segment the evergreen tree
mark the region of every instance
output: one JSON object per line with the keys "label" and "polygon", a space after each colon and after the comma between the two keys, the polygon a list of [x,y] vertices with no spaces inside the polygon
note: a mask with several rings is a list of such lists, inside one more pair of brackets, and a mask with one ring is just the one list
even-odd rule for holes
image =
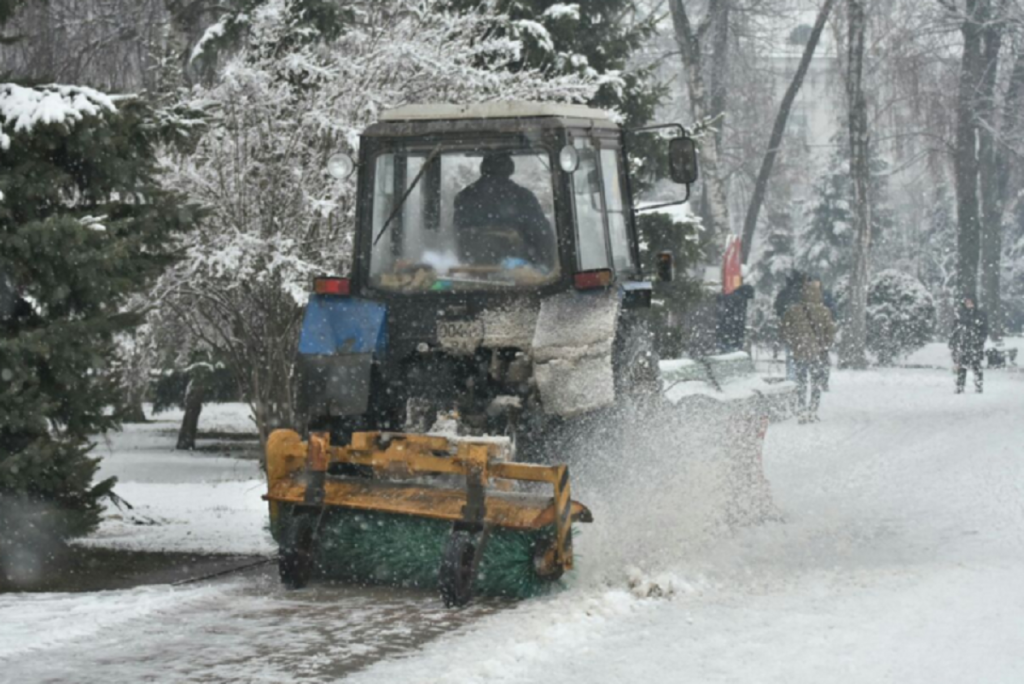
{"label": "evergreen tree", "polygon": [[765,237],[761,253],[754,262],[750,280],[756,292],[751,318],[754,338],[758,344],[779,348],[781,344],[778,318],[773,309],[775,298],[782,289],[795,268],[794,241],[792,217],[799,214],[799,207],[795,207],[791,210],[774,212],[769,216],[768,231]]}
{"label": "evergreen tree", "polygon": [[[666,212],[653,211],[639,214],[637,225],[641,248],[640,252],[642,269],[653,281],[653,307],[646,312],[648,324],[654,335],[655,349],[661,358],[676,358],[683,355],[687,342],[683,335],[683,317],[701,298],[701,281],[689,275],[691,269],[704,261],[708,237],[696,216],[682,217]],[[674,258],[675,278],[670,282],[662,282],[654,278],[658,271],[657,256],[662,253],[670,253]]]}
{"label": "evergreen tree", "polygon": [[941,330],[948,331],[951,324],[954,309],[952,300],[955,286],[956,262],[957,255],[956,244],[958,227],[951,195],[948,188],[942,184],[935,188],[933,200],[924,223],[919,246],[918,277],[939,304],[939,321]]}
{"label": "evergreen tree", "polygon": [[[830,160],[827,172],[816,182],[810,208],[807,214],[805,227],[800,235],[796,261],[798,269],[819,277],[827,289],[835,289],[839,280],[849,275],[853,265],[853,235],[851,210],[852,188],[849,173],[849,147],[841,142],[845,139],[837,136],[835,151]],[[893,221],[887,198],[888,164],[872,150],[869,162],[871,177],[871,213],[873,254],[881,253],[879,247],[890,235]]]}
{"label": "evergreen tree", "polygon": [[93,485],[98,460],[90,457],[90,436],[119,426],[121,390],[111,367],[114,335],[137,324],[141,316],[126,309],[125,304],[171,261],[168,238],[189,222],[188,213],[156,184],[151,113],[142,102],[128,98],[117,101],[88,88],[70,86],[24,87],[3,83],[0,92],[0,275],[9,305],[0,307],[0,550],[85,534],[98,524],[101,497],[111,492],[112,478]]}
{"label": "evergreen tree", "polygon": [[792,217],[795,212],[788,212],[779,211],[772,214],[769,218],[768,230],[762,252],[756,260],[751,275],[751,282],[756,288],[759,296],[763,298],[773,298],[782,288],[787,278],[794,268],[794,241],[792,223]]}
{"label": "evergreen tree", "polygon": [[1004,290],[1004,303],[1007,329],[1016,332],[1024,331],[1024,202],[1017,200],[1007,222],[1002,265],[1003,270],[1002,279]]}
{"label": "evergreen tree", "polygon": [[873,278],[867,294],[867,344],[880,365],[891,365],[896,357],[905,355],[921,347],[930,340],[935,326],[935,306],[931,295],[918,279],[907,273],[895,270],[883,270]]}
{"label": "evergreen tree", "polygon": [[[657,15],[639,17],[633,0],[591,0],[584,2],[567,3],[554,0],[497,0],[494,4],[497,10],[509,14],[517,37],[523,44],[522,58],[513,68],[536,68],[555,74],[575,73],[584,76],[601,76],[601,85],[589,102],[592,106],[617,110],[623,114],[625,127],[639,126],[649,121],[665,93],[665,88],[654,79],[652,68],[631,66],[629,61],[634,52],[655,34]],[[452,5],[467,11],[474,11],[480,4],[479,0],[454,0]]]}
{"label": "evergreen tree", "polygon": [[1,26],[12,17],[19,5],[23,4],[24,0],[0,0],[0,26]]}

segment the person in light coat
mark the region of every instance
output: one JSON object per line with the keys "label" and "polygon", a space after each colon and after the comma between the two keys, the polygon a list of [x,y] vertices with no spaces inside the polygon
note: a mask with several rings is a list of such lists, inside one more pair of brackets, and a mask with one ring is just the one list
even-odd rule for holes
{"label": "person in light coat", "polygon": [[826,375],[828,353],[835,340],[835,324],[829,309],[824,305],[820,282],[810,280],[804,283],[800,300],[787,309],[782,321],[782,334],[791,351],[795,366],[798,387],[799,419],[801,423],[817,421],[822,388]]}

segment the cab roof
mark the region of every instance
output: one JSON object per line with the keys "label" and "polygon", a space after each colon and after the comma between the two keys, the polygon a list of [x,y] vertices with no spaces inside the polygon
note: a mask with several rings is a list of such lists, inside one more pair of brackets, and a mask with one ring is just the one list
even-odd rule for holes
{"label": "cab roof", "polygon": [[509,101],[493,101],[489,102],[461,105],[445,104],[418,104],[401,106],[384,112],[379,117],[379,122],[398,122],[485,119],[510,119],[548,117],[588,120],[598,127],[618,127],[609,114],[605,111],[581,105],[549,102]]}

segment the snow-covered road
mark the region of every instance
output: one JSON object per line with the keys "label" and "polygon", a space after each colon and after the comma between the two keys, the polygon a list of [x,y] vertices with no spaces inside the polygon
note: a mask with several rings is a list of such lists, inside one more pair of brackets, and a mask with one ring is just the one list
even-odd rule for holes
{"label": "snow-covered road", "polygon": [[[602,515],[601,491],[587,491],[588,473],[577,470],[577,496],[592,505],[599,520],[576,541],[582,569],[565,592],[509,607],[483,604],[456,613],[441,610],[432,595],[321,586],[299,593],[283,593],[268,572],[183,588],[156,587],[83,595],[0,595],[0,681],[329,681],[348,675],[354,682],[781,682],[1024,683],[1024,374],[989,372],[985,394],[953,396],[951,374],[931,369],[835,373],[817,425],[773,425],[764,452],[765,468],[784,520],[733,533],[695,517],[705,512],[692,488],[678,490],[663,476],[648,484],[659,496],[626,502],[636,514],[623,518]],[[215,468],[193,487],[146,476],[152,470],[134,463],[137,475],[124,486],[163,503],[141,511],[168,524],[138,528],[150,536],[146,544],[201,549],[217,541],[210,515],[237,532],[237,551],[264,552],[266,541],[254,474],[244,468],[229,476]],[[111,519],[95,543],[130,543],[131,528]],[[637,525],[648,509],[659,511],[643,530]],[[233,493],[214,504],[213,487]],[[664,507],[675,495],[679,500],[677,516]],[[645,463],[637,460],[637,478],[645,477]],[[151,453],[153,459],[193,458]]]}
{"label": "snow-covered road", "polygon": [[[725,682],[897,682],[901,683],[1024,682],[1024,376],[990,372],[985,395],[953,395],[950,373],[922,369],[834,374],[833,391],[825,396],[821,424],[803,426],[790,422],[770,428],[765,454],[766,469],[786,522],[751,529],[731,538],[709,540],[697,554],[665,560],[636,574],[634,591],[615,586],[582,586],[550,600],[533,602],[475,624],[472,630],[431,645],[415,659],[381,663],[355,677],[360,682],[408,681]],[[636,599],[650,588],[644,581],[666,587],[669,597]]]}

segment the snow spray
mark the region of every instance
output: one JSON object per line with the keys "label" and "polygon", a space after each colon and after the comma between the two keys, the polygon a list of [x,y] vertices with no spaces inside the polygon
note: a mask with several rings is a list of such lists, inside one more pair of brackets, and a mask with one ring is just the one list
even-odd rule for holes
{"label": "snow spray", "polygon": [[575,544],[580,560],[575,581],[584,584],[619,583],[638,567],[644,573],[684,572],[688,560],[741,527],[759,522],[774,512],[760,458],[765,422],[756,400],[731,403],[695,395],[678,404],[632,403],[578,420],[565,447],[572,474],[573,497],[587,504],[594,513],[595,523],[582,528]]}

